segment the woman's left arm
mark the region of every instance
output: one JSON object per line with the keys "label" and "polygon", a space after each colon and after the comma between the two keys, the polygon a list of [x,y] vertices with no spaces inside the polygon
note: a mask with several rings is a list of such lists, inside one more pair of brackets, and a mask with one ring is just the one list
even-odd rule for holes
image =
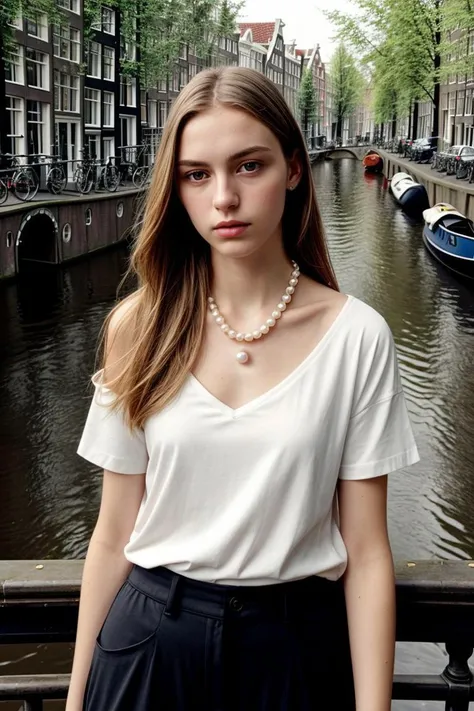
{"label": "woman's left arm", "polygon": [[389,711],[391,707],[395,642],[395,584],[393,562],[387,531],[387,475],[374,478],[358,480],[340,480],[338,491],[341,534],[348,552],[348,563],[344,578],[344,584],[356,700],[356,711]]}

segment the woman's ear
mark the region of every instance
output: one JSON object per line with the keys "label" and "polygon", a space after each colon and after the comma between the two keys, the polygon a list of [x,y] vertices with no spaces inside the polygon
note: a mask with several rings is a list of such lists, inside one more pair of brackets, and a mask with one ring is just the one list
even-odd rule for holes
{"label": "woman's ear", "polygon": [[287,161],[288,166],[287,179],[288,188],[294,189],[298,184],[301,178],[302,174],[302,165],[298,149],[295,149],[292,155]]}

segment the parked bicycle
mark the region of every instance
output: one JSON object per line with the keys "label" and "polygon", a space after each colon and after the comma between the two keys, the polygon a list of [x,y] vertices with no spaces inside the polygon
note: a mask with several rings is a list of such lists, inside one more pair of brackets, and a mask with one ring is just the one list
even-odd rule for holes
{"label": "parked bicycle", "polygon": [[27,201],[33,199],[37,192],[39,187],[39,182],[38,177],[30,165],[20,163],[20,158],[28,158],[23,155],[0,154],[0,165],[4,165],[7,167],[0,169],[0,204],[4,203],[7,199],[10,191],[21,201]]}
{"label": "parked bicycle", "polygon": [[83,159],[78,165],[74,176],[74,180],[77,190],[83,194],[88,194],[94,185],[95,192],[103,188],[110,192],[115,192],[120,182],[120,172],[115,163],[115,158],[111,157],[105,162],[100,160],[96,160],[85,148],[83,151]]}
{"label": "parked bicycle", "polygon": [[56,155],[51,156],[50,166],[46,178],[46,185],[48,190],[53,194],[60,194],[67,186],[68,180],[66,171],[64,167],[64,162],[59,155]]}

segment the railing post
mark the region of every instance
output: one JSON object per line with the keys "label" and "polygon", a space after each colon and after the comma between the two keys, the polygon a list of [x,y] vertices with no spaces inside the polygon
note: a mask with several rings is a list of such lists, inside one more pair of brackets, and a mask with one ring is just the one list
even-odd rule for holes
{"label": "railing post", "polygon": [[35,697],[31,699],[23,701],[23,707],[22,711],[43,711],[43,702],[42,698]]}
{"label": "railing post", "polygon": [[449,662],[441,676],[447,684],[449,688],[449,692],[445,707],[445,711],[468,711],[469,707],[470,688],[473,681],[473,676],[468,665],[468,660],[473,652],[473,646],[465,643],[455,643],[451,642],[446,644],[446,649],[449,656]]}

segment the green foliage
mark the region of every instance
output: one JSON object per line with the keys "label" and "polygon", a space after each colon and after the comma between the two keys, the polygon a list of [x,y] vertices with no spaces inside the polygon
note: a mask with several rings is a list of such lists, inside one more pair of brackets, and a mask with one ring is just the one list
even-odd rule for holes
{"label": "green foliage", "polygon": [[297,98],[298,108],[301,120],[305,129],[307,129],[309,124],[316,119],[317,112],[319,103],[313,81],[313,74],[311,69],[306,68],[303,73]]}
{"label": "green foliage", "polygon": [[34,20],[40,15],[45,15],[47,19],[48,24],[59,23],[63,18],[63,13],[57,4],[57,0],[36,0],[29,5],[21,0],[0,0],[0,46],[3,52],[3,59],[7,56],[8,52],[11,48],[14,41],[14,29],[9,23],[20,16]]}
{"label": "green foliage", "polygon": [[337,135],[341,136],[343,120],[352,114],[357,106],[361,97],[363,85],[363,79],[361,73],[357,67],[354,58],[342,42],[337,47],[331,60],[329,73],[332,87],[333,97],[333,105],[337,121]]}
{"label": "green foliage", "polygon": [[327,13],[328,18],[337,26],[339,37],[350,44],[360,59],[371,71],[374,90],[374,104],[376,119],[380,122],[397,113],[406,116],[414,100],[431,101],[435,104],[435,122],[436,126],[440,83],[452,74],[474,74],[474,39],[469,52],[469,32],[474,26],[474,13],[473,0],[354,0],[355,13],[350,15],[335,11]]}

